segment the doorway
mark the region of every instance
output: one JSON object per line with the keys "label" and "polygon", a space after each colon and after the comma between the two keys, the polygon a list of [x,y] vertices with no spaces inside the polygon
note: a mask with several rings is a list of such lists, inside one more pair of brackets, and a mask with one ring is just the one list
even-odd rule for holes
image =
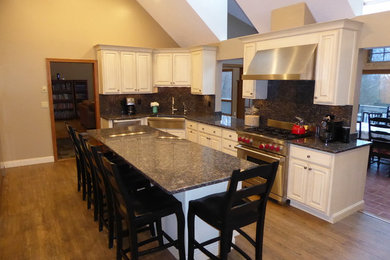
{"label": "doorway", "polygon": [[74,157],[74,150],[73,145],[65,127],[66,122],[80,132],[84,132],[89,129],[94,129],[100,126],[99,98],[97,84],[97,64],[95,60],[52,59],[46,59],[47,67],[47,75],[52,136],[53,150],[55,161]]}
{"label": "doorway", "polygon": [[245,105],[245,99],[242,98],[242,76],[243,70],[242,59],[237,59],[235,60],[229,60],[223,61],[222,67],[221,94],[221,110],[222,114],[242,119],[244,119]]}

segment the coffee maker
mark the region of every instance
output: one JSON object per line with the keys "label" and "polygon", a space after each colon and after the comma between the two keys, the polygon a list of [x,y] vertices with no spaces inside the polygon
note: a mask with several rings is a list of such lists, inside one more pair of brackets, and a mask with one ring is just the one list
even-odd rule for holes
{"label": "coffee maker", "polygon": [[326,114],[320,124],[319,136],[320,140],[321,140],[326,143],[335,141],[340,139],[341,129],[342,129],[343,121],[341,121],[335,122],[334,120],[335,116],[331,114]]}
{"label": "coffee maker", "polygon": [[126,102],[127,112],[128,115],[132,115],[136,114],[135,103],[135,102],[134,98],[128,98],[130,97],[126,98]]}

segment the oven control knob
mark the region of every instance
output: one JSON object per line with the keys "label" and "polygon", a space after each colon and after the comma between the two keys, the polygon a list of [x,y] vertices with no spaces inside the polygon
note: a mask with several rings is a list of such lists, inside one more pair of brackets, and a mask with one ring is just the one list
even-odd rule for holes
{"label": "oven control knob", "polygon": [[266,149],[269,149],[270,147],[269,143],[268,145],[267,143],[265,146]]}
{"label": "oven control knob", "polygon": [[264,144],[260,144],[259,147],[259,149],[264,149]]}
{"label": "oven control knob", "polygon": [[275,149],[275,151],[279,152],[281,149],[281,147],[280,146],[276,146]]}
{"label": "oven control knob", "polygon": [[269,149],[272,150],[274,150],[275,146],[274,148],[274,145],[270,145]]}
{"label": "oven control knob", "polygon": [[239,142],[242,141],[242,137],[238,137],[238,140]]}

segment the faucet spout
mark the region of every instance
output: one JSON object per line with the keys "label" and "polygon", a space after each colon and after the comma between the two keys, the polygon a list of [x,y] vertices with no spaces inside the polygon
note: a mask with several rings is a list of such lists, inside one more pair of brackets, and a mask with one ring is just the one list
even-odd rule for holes
{"label": "faucet spout", "polygon": [[175,111],[179,110],[178,109],[174,107],[175,103],[174,97],[172,95],[172,100],[171,111],[172,115],[174,115]]}

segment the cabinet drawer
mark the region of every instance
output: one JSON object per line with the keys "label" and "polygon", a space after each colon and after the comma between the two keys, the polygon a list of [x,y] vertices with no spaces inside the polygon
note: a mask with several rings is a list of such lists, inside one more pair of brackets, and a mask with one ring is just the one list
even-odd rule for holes
{"label": "cabinet drawer", "polygon": [[222,130],[222,137],[229,140],[233,141],[237,141],[238,139],[237,133],[235,131],[227,130]]}
{"label": "cabinet drawer", "polygon": [[198,123],[191,121],[187,120],[186,123],[186,127],[189,128],[196,130],[198,129]]}
{"label": "cabinet drawer", "polygon": [[317,151],[316,151],[312,149],[303,148],[292,145],[290,147],[290,157],[292,157],[307,161],[308,162],[315,163],[319,165],[322,165],[326,167],[331,167],[332,161],[332,155],[328,153]]}
{"label": "cabinet drawer", "polygon": [[225,149],[229,149],[233,151],[237,151],[235,147],[235,146],[239,144],[235,141],[228,140],[226,139],[222,139],[222,147]]}
{"label": "cabinet drawer", "polygon": [[199,131],[212,135],[217,136],[221,136],[222,129],[220,129],[220,128],[207,125],[203,124],[198,124],[198,131]]}

